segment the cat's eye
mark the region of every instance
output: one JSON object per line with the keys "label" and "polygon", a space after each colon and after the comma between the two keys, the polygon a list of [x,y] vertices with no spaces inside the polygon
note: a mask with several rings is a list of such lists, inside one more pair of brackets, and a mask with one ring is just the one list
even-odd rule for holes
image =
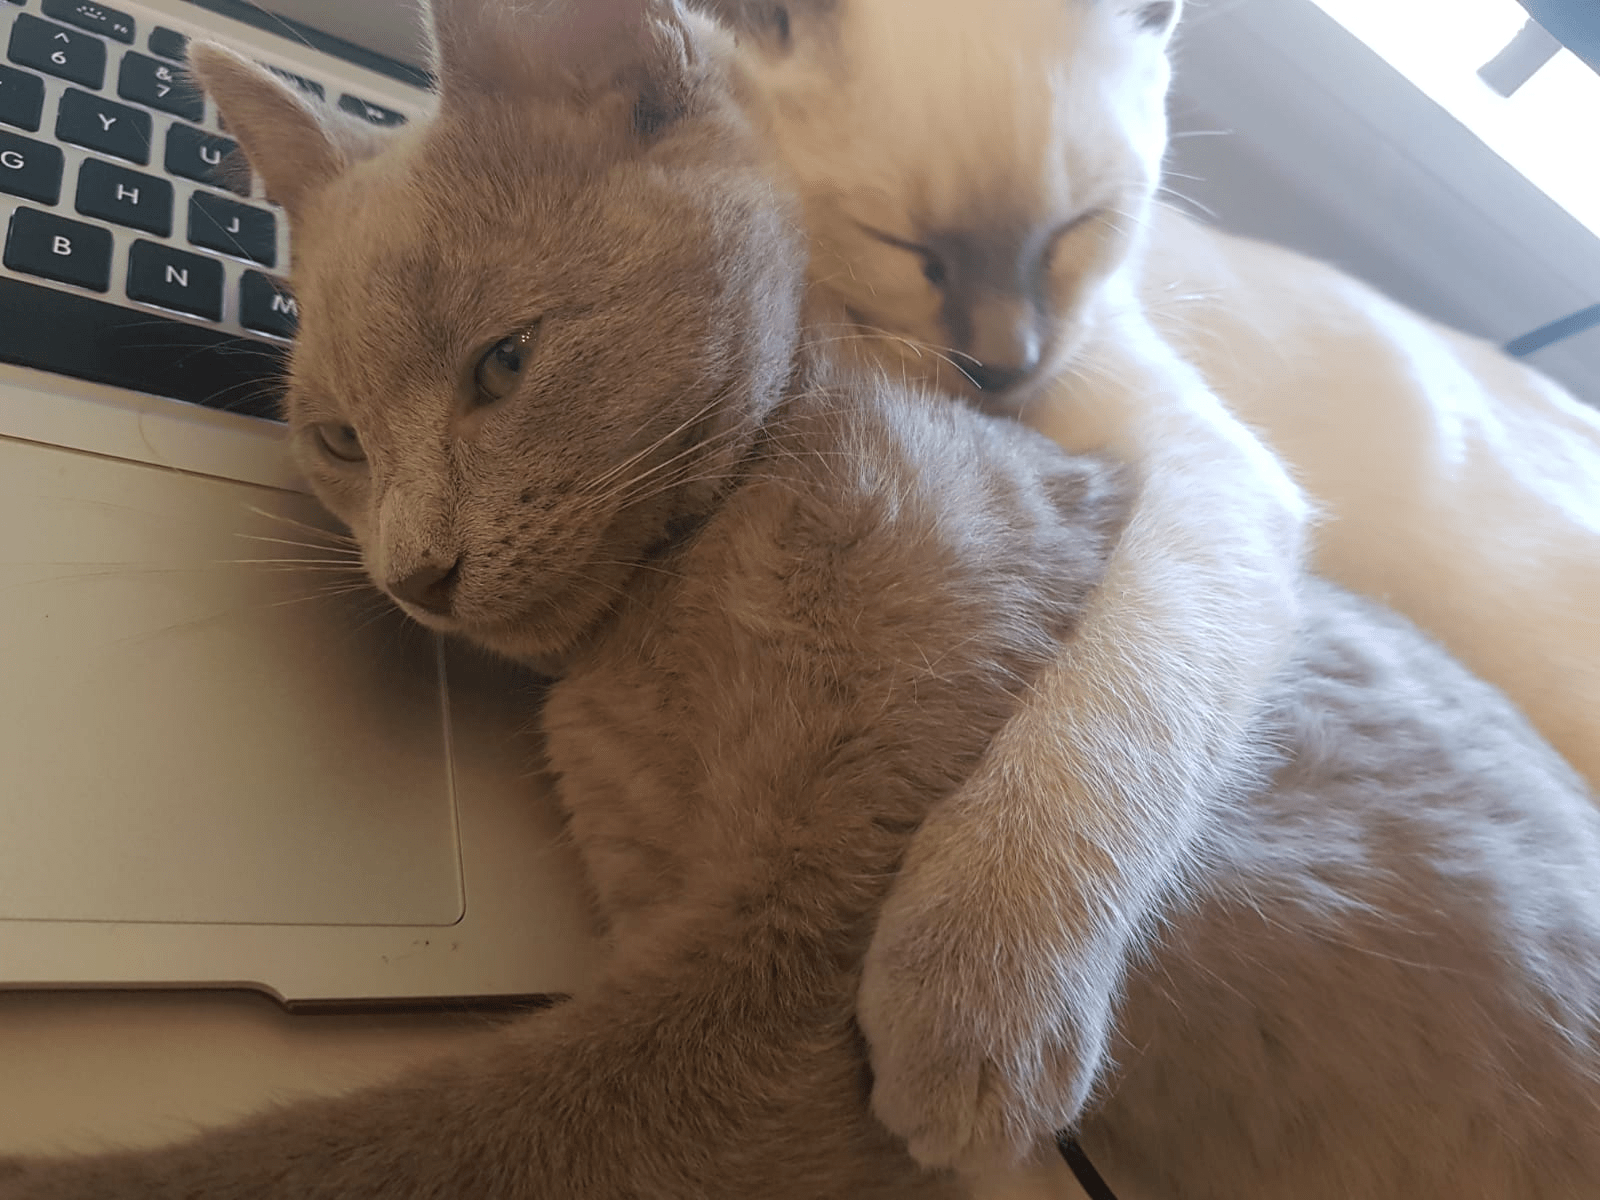
{"label": "cat's eye", "polygon": [[776,5],[772,11],[770,19],[772,24],[773,33],[780,47],[787,51],[792,46],[792,28],[790,14],[787,5]]}
{"label": "cat's eye", "polygon": [[1101,208],[1091,208],[1066,221],[1050,232],[1046,247],[1046,255],[1052,254],[1059,245],[1072,235],[1104,215],[1105,210]]}
{"label": "cat's eye", "polygon": [[320,449],[328,456],[345,463],[357,463],[365,461],[366,453],[356,430],[351,425],[333,422],[324,422],[313,426],[312,431]]}
{"label": "cat's eye", "polygon": [[942,288],[950,281],[948,267],[939,254],[928,246],[900,238],[868,225],[857,222],[859,228],[871,237],[887,245],[917,256],[921,262],[922,274],[933,287]]}
{"label": "cat's eye", "polygon": [[489,405],[503,399],[516,390],[531,360],[540,327],[536,324],[519,333],[505,337],[484,353],[476,368],[475,382],[481,404]]}

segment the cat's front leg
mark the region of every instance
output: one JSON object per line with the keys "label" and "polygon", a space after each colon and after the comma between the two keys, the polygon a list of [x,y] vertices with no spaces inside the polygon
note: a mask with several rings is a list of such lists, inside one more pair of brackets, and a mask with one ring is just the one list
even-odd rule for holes
{"label": "cat's front leg", "polygon": [[1251,730],[1260,696],[1293,644],[1307,507],[1281,469],[1133,311],[1111,318],[1093,352],[1094,369],[1032,415],[1034,423],[1073,448],[1110,448],[1139,471],[1140,493],[1102,585],[1075,634],[1032,687],[971,780],[935,810],[913,841],[869,949],[858,1009],[874,1066],[874,1110],[924,1164],[973,1170],[1020,1159],[1054,1130],[1074,1123],[1100,1069],[1127,958],[1190,862],[1200,834],[1227,793],[1252,777]]}

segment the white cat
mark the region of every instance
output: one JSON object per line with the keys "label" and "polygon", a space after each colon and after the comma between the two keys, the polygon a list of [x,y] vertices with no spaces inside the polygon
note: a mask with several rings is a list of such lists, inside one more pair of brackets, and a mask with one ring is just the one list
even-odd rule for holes
{"label": "white cat", "polygon": [[[1319,569],[1408,612],[1514,697],[1579,768],[1600,779],[1600,626],[1587,610],[1600,605],[1600,421],[1553,385],[1475,342],[1422,321],[1338,273],[1284,252],[1225,237],[1152,204],[1166,140],[1167,47],[1181,6],[1169,0],[759,0],[705,0],[739,35],[746,101],[802,198],[813,245],[812,308],[870,361],[962,391],[993,408],[1014,411],[1072,448],[1108,447],[1138,468],[1144,485],[1136,520],[1077,647],[1003,736],[1007,752],[925,826],[880,927],[861,1000],[877,1073],[876,1110],[927,1162],[973,1165],[995,1150],[1016,1150],[1024,1114],[1068,1110],[1082,1100],[1080,1071],[1053,1076],[1038,1048],[1063,1040],[1094,1060],[1110,1016],[1090,997],[1136,942],[1158,886],[1190,850],[1191,823],[1227,788],[1232,721],[1251,705],[1289,619],[1301,510],[1204,386],[1209,383],[1290,461],[1329,515],[1315,546]],[[1068,737],[1031,716],[1081,713]],[[1028,797],[1064,796],[1046,811]],[[1193,375],[1168,342],[1206,373]]]}
{"label": "white cat", "polygon": [[1278,248],[1221,233],[1151,202],[1165,149],[1166,47],[1182,5],[1172,0],[896,0],[799,0],[786,4],[727,0],[709,5],[742,26],[750,99],[806,200],[820,297],[844,320],[888,332],[869,351],[997,403],[1031,410],[1049,404],[1058,371],[1087,361],[1082,343],[1103,316],[1108,275],[1141,297],[1160,333],[1200,369],[1228,406],[1286,459],[1325,513],[1314,547],[1316,569],[1405,611],[1521,704],[1547,737],[1592,780],[1600,779],[1600,442],[1600,416],[1541,375],[1486,344],[1418,317],[1341,272]]}

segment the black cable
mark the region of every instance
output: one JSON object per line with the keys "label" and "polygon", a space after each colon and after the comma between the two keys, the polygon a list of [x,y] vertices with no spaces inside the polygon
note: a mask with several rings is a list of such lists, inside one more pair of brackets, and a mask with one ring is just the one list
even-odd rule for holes
{"label": "black cable", "polygon": [[1074,1135],[1065,1130],[1057,1134],[1057,1146],[1067,1165],[1090,1200],[1117,1200],[1116,1195],[1089,1159]]}
{"label": "black cable", "polygon": [[1512,357],[1525,357],[1556,343],[1600,325],[1600,305],[1594,305],[1550,323],[1507,343],[1504,348],[1505,352]]}

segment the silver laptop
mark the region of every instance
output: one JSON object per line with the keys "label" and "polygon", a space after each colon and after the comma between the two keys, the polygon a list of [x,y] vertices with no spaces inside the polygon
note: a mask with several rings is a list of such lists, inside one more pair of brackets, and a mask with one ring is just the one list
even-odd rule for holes
{"label": "silver laptop", "polygon": [[315,5],[352,41],[320,35],[235,0],[0,0],[0,811],[0,988],[252,987],[293,1005],[441,1003],[566,993],[583,980],[593,959],[580,882],[531,738],[539,685],[408,627],[361,578],[333,529],[294,477],[273,412],[272,377],[294,328],[294,304],[277,283],[287,261],[286,224],[258,189],[229,190],[211,174],[229,144],[212,105],[184,84],[180,65],[188,38],[219,37],[360,117],[384,126],[414,118],[426,100],[420,71],[371,50],[415,46],[414,8],[400,0]]}

